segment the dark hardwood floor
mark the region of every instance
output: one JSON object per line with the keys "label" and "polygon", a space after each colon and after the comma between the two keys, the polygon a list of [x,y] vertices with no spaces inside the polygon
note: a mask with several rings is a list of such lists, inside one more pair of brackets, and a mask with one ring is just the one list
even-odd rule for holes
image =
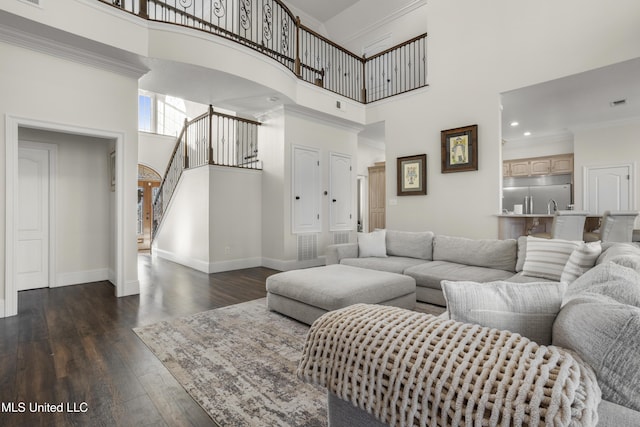
{"label": "dark hardwood floor", "polygon": [[[145,254],[139,256],[140,295],[116,298],[112,284],[105,282],[20,292],[18,299],[19,315],[0,320],[0,426],[210,426],[215,424],[139,339],[132,328],[266,296],[265,279],[276,271],[265,268],[255,268],[209,275]],[[37,404],[61,405],[64,412],[52,412],[50,407],[44,412],[32,412]]]}

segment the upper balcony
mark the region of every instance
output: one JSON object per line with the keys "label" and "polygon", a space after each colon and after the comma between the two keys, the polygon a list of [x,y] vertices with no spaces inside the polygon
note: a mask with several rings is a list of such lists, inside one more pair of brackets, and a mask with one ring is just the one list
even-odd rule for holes
{"label": "upper balcony", "polygon": [[359,56],[331,41],[302,24],[283,3],[277,0],[98,0],[113,7],[147,20],[191,28],[228,39],[259,52],[282,64],[300,79],[355,101],[365,104],[427,86],[426,33],[409,40],[370,57]]}

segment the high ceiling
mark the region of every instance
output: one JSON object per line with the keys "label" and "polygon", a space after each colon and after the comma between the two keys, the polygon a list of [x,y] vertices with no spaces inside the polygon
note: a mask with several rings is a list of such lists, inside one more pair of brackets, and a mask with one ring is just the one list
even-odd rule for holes
{"label": "high ceiling", "polygon": [[[640,117],[640,58],[632,60],[512,91],[502,94],[502,138],[508,142],[573,133],[575,129],[594,124]],[[622,100],[626,101],[617,105],[611,103]],[[519,122],[518,126],[509,125],[515,121]],[[524,137],[526,131],[532,134]]]}
{"label": "high ceiling", "polygon": [[351,6],[358,2],[358,0],[326,0],[322,1],[314,0],[284,0],[284,3],[288,6],[294,7],[316,19],[322,23],[332,18]]}

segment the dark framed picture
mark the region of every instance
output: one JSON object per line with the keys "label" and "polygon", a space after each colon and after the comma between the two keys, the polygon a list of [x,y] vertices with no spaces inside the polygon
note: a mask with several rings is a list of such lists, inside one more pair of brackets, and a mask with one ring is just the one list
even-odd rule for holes
{"label": "dark framed picture", "polygon": [[401,157],[397,158],[397,196],[420,195],[426,195],[426,167],[426,154]]}
{"label": "dark framed picture", "polygon": [[478,170],[478,148],[477,125],[471,125],[469,126],[446,130],[441,131],[441,151],[442,165],[441,172],[446,173]]}

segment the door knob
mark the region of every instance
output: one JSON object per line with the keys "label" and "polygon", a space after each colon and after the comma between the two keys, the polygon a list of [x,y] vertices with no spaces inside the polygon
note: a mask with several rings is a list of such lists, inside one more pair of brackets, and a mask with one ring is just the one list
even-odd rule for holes
{"label": "door knob", "polygon": [[296,196],[295,198],[296,200],[300,200],[300,196]]}
{"label": "door knob", "polygon": [[332,202],[336,203],[334,202],[338,201],[336,199],[332,199]]}

